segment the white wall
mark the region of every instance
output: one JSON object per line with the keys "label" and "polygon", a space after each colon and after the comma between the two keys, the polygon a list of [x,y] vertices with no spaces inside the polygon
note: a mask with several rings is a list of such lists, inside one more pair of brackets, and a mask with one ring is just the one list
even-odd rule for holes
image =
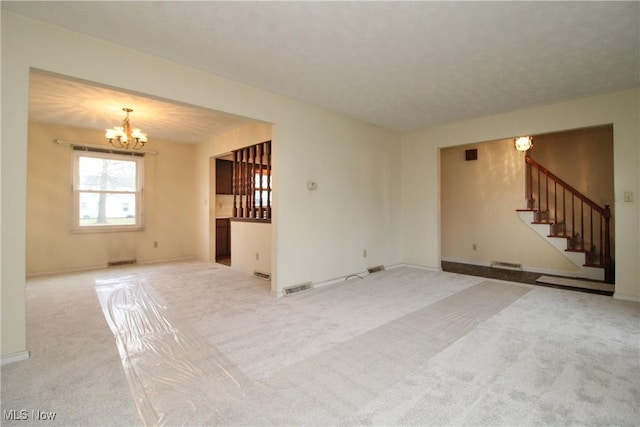
{"label": "white wall", "polygon": [[[2,356],[25,351],[25,225],[28,101],[28,80],[30,67],[102,84],[256,119],[275,124],[272,137],[274,156],[274,194],[272,279],[277,289],[310,280],[316,282],[346,275],[371,264],[393,264],[401,261],[400,212],[400,149],[397,134],[271,93],[246,86],[168,61],[3,11],[1,31],[2,77],[2,152],[1,156],[2,214],[1,252],[2,256]],[[196,220],[196,234],[205,230],[208,237],[209,206],[203,206],[209,195],[209,157],[201,158],[198,149],[196,163],[196,206],[200,206]],[[196,253],[208,260],[209,243],[200,241],[196,245]],[[319,189],[311,194],[306,188],[307,179],[318,179]],[[361,256],[365,247],[370,255],[366,259]]]}
{"label": "white wall", "polygon": [[[640,181],[639,167],[640,159],[640,89],[626,91],[581,99],[449,124],[403,135],[402,169],[404,258],[405,262],[439,269],[440,257],[440,213],[439,148],[507,138],[522,135],[537,134],[614,123],[614,174],[616,225],[616,298],[640,299],[640,282],[639,275],[640,255],[639,199]],[[623,194],[626,190],[634,193],[634,203],[623,203]]]}
{"label": "white wall", "polygon": [[[231,268],[253,275],[254,271],[271,274],[271,250],[272,228],[270,223],[245,222],[231,220]],[[272,285],[272,292],[277,294],[278,290]]]}

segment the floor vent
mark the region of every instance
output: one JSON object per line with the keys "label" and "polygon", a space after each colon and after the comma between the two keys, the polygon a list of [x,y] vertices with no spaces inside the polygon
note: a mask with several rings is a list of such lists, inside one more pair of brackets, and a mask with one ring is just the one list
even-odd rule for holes
{"label": "floor vent", "polygon": [[271,279],[271,275],[270,274],[257,271],[254,271],[253,274],[256,277],[265,280],[269,280]]}
{"label": "floor vent", "polygon": [[378,265],[378,266],[371,267],[367,269],[368,273],[371,274],[377,272],[384,271],[385,269],[386,268],[382,265]]}
{"label": "floor vent", "polygon": [[522,271],[522,264],[497,261],[492,261],[491,264],[491,268],[495,268],[518,271]]}
{"label": "floor vent", "polygon": [[308,290],[312,288],[311,283],[312,282],[306,282],[301,284],[286,288],[283,291],[285,296],[286,295],[290,295],[296,293],[302,292]]}
{"label": "floor vent", "polygon": [[137,263],[136,259],[129,259],[131,260],[126,260],[114,261],[108,262],[108,267],[120,266],[125,265],[135,264]]}

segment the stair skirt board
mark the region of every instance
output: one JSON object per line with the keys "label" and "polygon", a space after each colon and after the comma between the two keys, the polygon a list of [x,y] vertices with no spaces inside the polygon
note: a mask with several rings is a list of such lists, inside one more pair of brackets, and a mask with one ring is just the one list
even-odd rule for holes
{"label": "stair skirt board", "polygon": [[[578,279],[583,278],[589,280],[604,280],[604,270],[601,268],[589,268],[590,270],[594,270],[597,272],[602,272],[602,278],[597,277],[593,278],[581,276],[581,272],[577,270],[575,271],[561,270],[544,268],[532,267],[523,265],[521,271],[529,273],[538,273],[542,275],[549,275],[571,277]],[[487,267],[492,267],[490,262],[477,261],[459,258],[447,257],[441,257],[442,261]]]}
{"label": "stair skirt board", "polygon": [[[569,276],[573,276],[590,280],[605,280],[604,269],[599,267],[584,266],[586,260],[584,252],[571,251],[567,251],[567,238],[549,237],[549,228],[550,224],[540,224],[532,223],[533,217],[533,212],[519,210],[517,212],[521,221],[553,247],[573,264],[577,267],[578,271],[576,273],[568,274],[563,273],[558,275]],[[555,274],[550,272],[548,274]]]}
{"label": "stair skirt board", "polygon": [[598,282],[567,278],[546,276],[542,276],[535,281],[542,284],[544,284],[585,289],[609,292],[613,293],[615,290],[615,286],[612,284]]}

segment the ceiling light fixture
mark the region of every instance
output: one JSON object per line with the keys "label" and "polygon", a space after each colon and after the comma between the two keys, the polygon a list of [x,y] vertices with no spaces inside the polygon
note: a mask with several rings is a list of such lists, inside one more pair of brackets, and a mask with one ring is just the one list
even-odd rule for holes
{"label": "ceiling light fixture", "polygon": [[126,116],[122,123],[122,126],[106,129],[105,137],[108,139],[109,143],[115,147],[120,148],[128,149],[130,148],[138,150],[144,147],[144,145],[147,141],[147,135],[138,128],[131,129],[129,114],[134,111],[130,108],[122,108],[126,112]]}
{"label": "ceiling light fixture", "polygon": [[528,136],[524,136],[516,138],[514,142],[516,150],[524,152],[527,151],[533,147],[533,145],[532,138]]}

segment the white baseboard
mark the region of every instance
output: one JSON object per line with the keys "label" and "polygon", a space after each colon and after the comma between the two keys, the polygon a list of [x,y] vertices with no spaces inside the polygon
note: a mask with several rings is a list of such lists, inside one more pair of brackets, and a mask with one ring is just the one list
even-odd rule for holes
{"label": "white baseboard", "polygon": [[103,269],[105,269],[108,267],[105,263],[104,265],[98,265],[85,267],[56,270],[42,272],[32,273],[27,273],[26,276],[27,279],[32,278],[57,275],[77,273],[92,271]]}
{"label": "white baseboard", "polygon": [[417,269],[428,271],[435,272],[441,271],[441,268],[437,268],[424,266],[415,264],[405,263],[398,263],[400,264],[395,264],[386,268],[391,269],[403,267]]}
{"label": "white baseboard", "polygon": [[620,300],[629,301],[640,303],[640,297],[638,297],[622,294],[615,292],[614,293],[613,298],[616,299]]}
{"label": "white baseboard", "polygon": [[[319,282],[313,283],[312,286],[315,289],[338,284],[343,282],[352,277],[359,276],[361,279],[369,275],[368,271],[362,271],[358,272],[336,278],[324,280]],[[389,266],[385,266],[385,269],[392,269],[402,267],[408,265],[402,264],[394,264]],[[279,297],[283,296],[283,292],[276,292],[272,291],[269,293],[273,296]]]}
{"label": "white baseboard", "polygon": [[24,351],[22,352],[14,353],[6,355],[1,356],[1,366],[21,361],[28,360],[30,356],[28,351]]}
{"label": "white baseboard", "polygon": [[[137,264],[142,265],[148,265],[165,263],[180,262],[193,260],[197,259],[193,256],[189,256],[187,257],[183,257],[169,258],[153,260],[137,260]],[[209,260],[205,261],[206,262]]]}
{"label": "white baseboard", "polygon": [[[79,273],[111,268],[106,264],[105,264],[91,266],[65,269],[34,273],[30,273],[26,274],[26,278],[33,278],[45,276]],[[128,267],[138,265],[148,265],[166,263],[194,260],[196,258],[192,256],[188,257],[182,257],[153,260],[137,260],[135,264],[127,264],[120,267]]]}

